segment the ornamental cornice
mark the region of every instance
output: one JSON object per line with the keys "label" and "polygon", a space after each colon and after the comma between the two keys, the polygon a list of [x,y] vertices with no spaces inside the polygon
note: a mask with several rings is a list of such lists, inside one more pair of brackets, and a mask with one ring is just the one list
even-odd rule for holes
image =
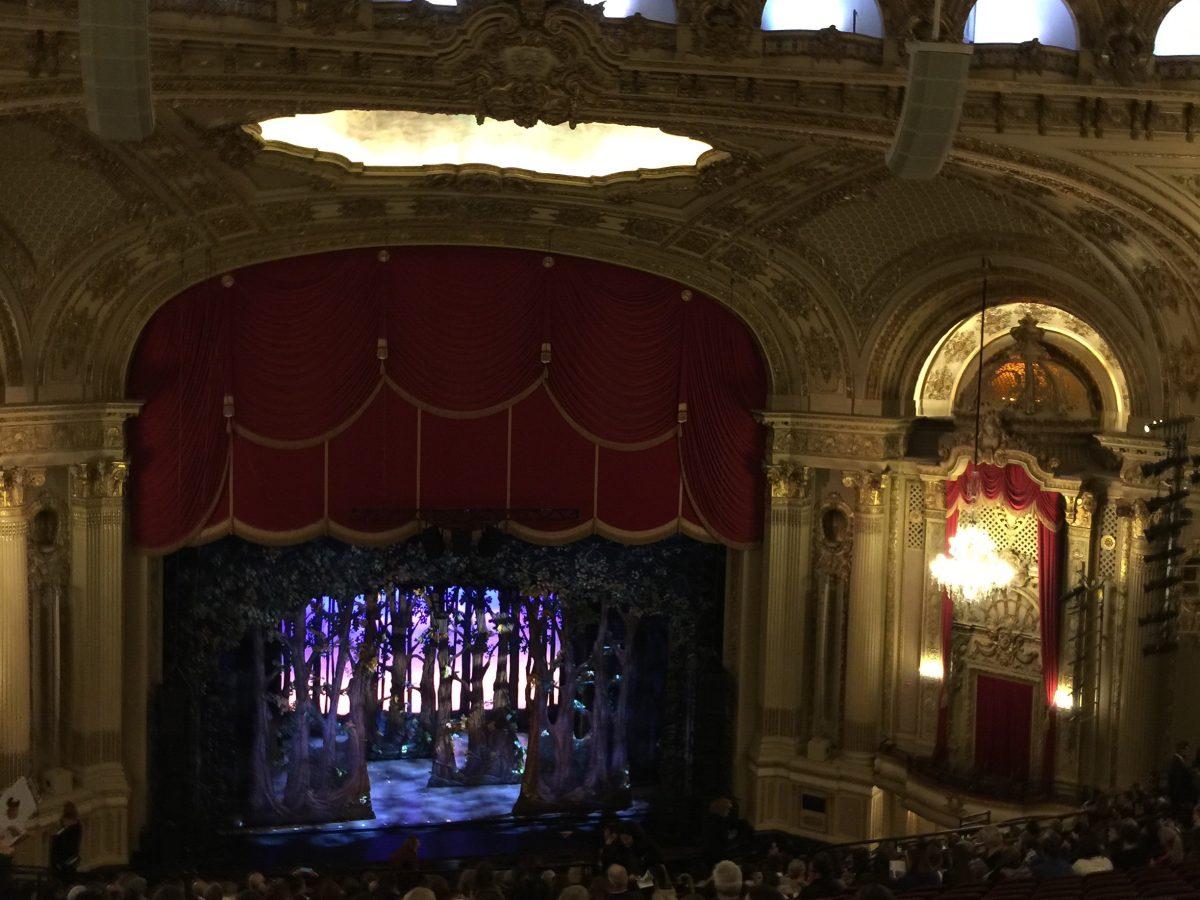
{"label": "ornamental cornice", "polygon": [[27,474],[25,470],[20,467],[11,466],[0,469],[0,510],[6,510],[19,509],[24,505]]}
{"label": "ornamental cornice", "polygon": [[58,465],[79,462],[100,453],[122,454],[125,448],[124,422],[140,410],[141,402],[112,402],[91,404],[38,404],[0,405],[0,462],[7,464]]}
{"label": "ornamental cornice", "polygon": [[856,463],[879,463],[904,456],[913,419],[857,416],[811,413],[759,412],[755,417],[771,429],[769,452],[771,461],[790,460],[817,467],[835,468]]}
{"label": "ornamental cornice", "polygon": [[883,511],[888,476],[875,472],[855,470],[844,472],[841,479],[843,486],[854,491],[857,503],[856,509],[859,514],[877,514]]}
{"label": "ornamental cornice", "polygon": [[1123,488],[1122,495],[1135,497],[1157,494],[1165,483],[1162,477],[1147,477],[1142,474],[1141,468],[1143,464],[1160,461],[1166,457],[1166,449],[1162,440],[1147,436],[1120,434],[1097,434],[1096,438],[1100,445],[1114,454],[1120,459],[1120,468],[1119,481]]}

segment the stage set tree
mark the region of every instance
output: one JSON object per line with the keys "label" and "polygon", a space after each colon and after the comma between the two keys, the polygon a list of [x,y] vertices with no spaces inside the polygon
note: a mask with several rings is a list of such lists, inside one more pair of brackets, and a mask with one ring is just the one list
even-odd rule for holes
{"label": "stage set tree", "polygon": [[[517,814],[625,806],[630,800],[629,755],[630,717],[645,654],[667,654],[667,641],[686,654],[701,607],[714,599],[713,549],[682,538],[634,548],[594,539],[562,547],[542,547],[504,538],[482,555],[467,542],[413,541],[377,550],[323,540],[292,548],[266,548],[232,540],[191,551],[177,581],[179,625],[191,630],[195,652],[183,669],[198,684],[219,660],[238,650],[246,657],[253,700],[245,817],[255,823],[312,822],[371,817],[368,758],[399,757],[431,758],[430,786],[521,783]],[[652,647],[644,627],[650,621],[661,623]]]}

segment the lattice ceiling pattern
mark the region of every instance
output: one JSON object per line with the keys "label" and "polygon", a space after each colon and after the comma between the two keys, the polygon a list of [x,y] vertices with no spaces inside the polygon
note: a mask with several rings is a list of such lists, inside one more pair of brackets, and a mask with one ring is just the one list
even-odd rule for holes
{"label": "lattice ceiling pattern", "polygon": [[835,206],[799,229],[799,238],[820,250],[832,263],[840,277],[857,289],[863,288],[884,265],[912,248],[938,239],[966,233],[1005,232],[1034,234],[1038,231],[1029,216],[973,185],[943,178],[926,183],[906,182],[894,177],[889,178],[856,199]]}
{"label": "lattice ceiling pattern", "polygon": [[114,215],[121,205],[121,198],[97,172],[73,160],[73,154],[52,136],[28,121],[5,121],[0,130],[0,219],[10,226],[32,255],[43,264],[56,256],[77,230],[93,226]]}

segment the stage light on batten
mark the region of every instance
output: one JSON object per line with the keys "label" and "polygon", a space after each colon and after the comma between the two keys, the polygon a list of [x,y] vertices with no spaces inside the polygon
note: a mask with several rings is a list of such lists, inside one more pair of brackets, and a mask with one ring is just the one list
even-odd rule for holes
{"label": "stage light on batten", "polygon": [[918,670],[921,678],[929,680],[935,680],[939,681],[943,679],[944,669],[942,659],[936,656],[926,656],[921,659]]}

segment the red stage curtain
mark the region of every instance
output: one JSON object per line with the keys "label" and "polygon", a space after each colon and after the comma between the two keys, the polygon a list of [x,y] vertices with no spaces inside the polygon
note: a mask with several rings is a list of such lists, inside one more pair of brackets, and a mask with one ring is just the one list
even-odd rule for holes
{"label": "red stage curtain", "polygon": [[980,674],[977,678],[975,729],[975,768],[978,773],[1023,782],[1029,779],[1033,686],[1028,683]]}
{"label": "red stage curtain", "polygon": [[[131,429],[134,530],[139,546],[158,553],[232,532],[257,541],[286,544],[326,533],[357,542],[388,542],[413,532],[423,512],[471,507],[514,510],[512,530],[532,540],[563,541],[594,533],[631,541],[651,540],[682,530],[742,547],[757,541],[762,524],[764,430],[750,414],[766,402],[766,376],[753,338],[742,323],[719,304],[672,281],[594,261],[511,250],[431,247],[327,253],[249,267],[235,272],[229,288],[216,279],[196,285],[163,307],[147,325],[130,366],[129,395],[146,403]],[[579,509],[574,521],[533,510]]]}
{"label": "red stage curtain", "polygon": [[[1011,512],[1037,515],[1038,525],[1039,618],[1043,675],[1043,691],[1047,707],[1053,712],[1059,677],[1058,642],[1058,617],[1061,588],[1061,544],[1059,532],[1063,516],[1062,496],[1056,492],[1042,490],[1023,467],[1011,464],[1005,467],[982,465],[978,467],[982,497],[991,502],[1001,501]],[[958,479],[946,482],[947,541],[956,534],[960,511],[970,507],[963,495],[964,485],[975,468],[972,462]],[[947,681],[952,635],[953,611],[949,597],[943,593],[941,625],[943,664],[943,697]],[[1054,768],[1054,716],[1051,712],[1043,757],[1043,779],[1052,780]],[[939,715],[938,754],[944,756],[948,726],[944,701]]]}

